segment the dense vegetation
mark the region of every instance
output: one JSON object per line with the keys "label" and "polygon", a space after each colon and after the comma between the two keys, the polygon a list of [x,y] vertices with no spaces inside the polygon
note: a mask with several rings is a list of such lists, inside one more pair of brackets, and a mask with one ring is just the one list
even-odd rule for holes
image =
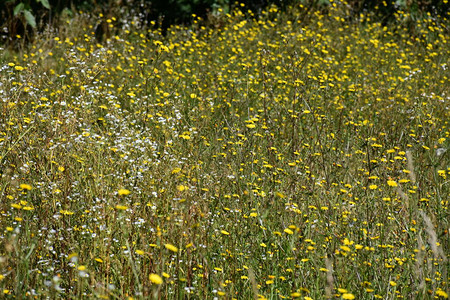
{"label": "dense vegetation", "polygon": [[[216,14],[219,10],[229,12],[241,3],[258,16],[269,5],[276,5],[283,11],[290,7],[290,4],[301,3],[305,6],[305,11],[326,9],[333,2],[328,0],[243,0],[239,2],[228,0],[72,0],[68,1],[54,0],[5,0],[0,2],[0,44],[6,44],[10,47],[20,47],[21,43],[17,43],[16,35],[22,36],[22,42],[33,40],[37,31],[41,32],[49,27],[57,28],[64,21],[80,11],[88,11],[94,14],[103,14],[109,18],[116,17],[119,22],[137,18],[142,25],[147,25],[151,22],[155,22],[164,32],[170,25],[181,24],[188,25],[194,20],[193,16],[204,18],[211,14]],[[450,12],[448,0],[419,0],[399,1],[351,0],[344,3],[350,11],[346,18],[357,19],[361,13],[366,14],[370,12],[374,20],[379,21],[384,25],[389,25],[396,20],[395,16],[399,12],[405,12],[407,18],[414,20],[422,18],[426,15],[435,17],[440,16],[448,16]],[[93,25],[98,38],[109,31],[107,24],[103,22],[99,22]],[[404,25],[415,23],[403,20]]]}
{"label": "dense vegetation", "polygon": [[[415,18],[400,9],[388,27],[372,11],[355,15],[352,7],[337,1],[320,10],[298,4],[282,13],[276,6],[269,6],[257,17],[242,4],[228,13],[220,9],[206,20],[196,17],[190,27],[172,26],[164,33],[156,24],[101,14],[76,13],[57,28],[40,34],[17,52],[2,49],[0,57],[0,212],[0,291],[6,298],[199,299],[292,299],[340,298],[345,299],[448,298],[449,213],[449,59],[450,55],[448,15]],[[94,26],[103,22],[109,29],[99,38]]]}

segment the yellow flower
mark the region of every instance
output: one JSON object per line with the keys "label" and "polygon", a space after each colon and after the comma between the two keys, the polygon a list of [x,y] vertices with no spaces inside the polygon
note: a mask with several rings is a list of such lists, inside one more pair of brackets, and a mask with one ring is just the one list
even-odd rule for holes
{"label": "yellow flower", "polygon": [[189,189],[189,187],[184,185],[178,185],[177,188],[178,191],[182,192]]}
{"label": "yellow flower", "polygon": [[397,187],[398,186],[396,182],[392,180],[388,180],[387,183],[389,186],[393,187]]}
{"label": "yellow flower", "polygon": [[14,203],[10,205],[12,206],[11,207],[18,209],[21,209],[23,207],[19,204]]}
{"label": "yellow flower", "polygon": [[230,233],[224,230],[221,230],[221,233],[225,235],[229,235]]}
{"label": "yellow flower", "polygon": [[158,275],[153,273],[149,275],[149,280],[153,283],[159,285],[163,283],[163,279]]}
{"label": "yellow flower", "polygon": [[438,290],[437,292],[436,290],[436,295],[443,298],[447,299],[448,298],[448,294],[444,291],[442,290]]}
{"label": "yellow flower", "polygon": [[116,205],[115,208],[119,210],[126,210],[129,208],[127,206],[121,205]]}
{"label": "yellow flower", "polygon": [[347,246],[340,246],[340,250],[341,249],[347,252],[350,252],[352,250]]}
{"label": "yellow flower", "polygon": [[165,246],[164,244],[165,248],[171,251],[176,253],[178,252],[178,248],[171,244],[165,244]]}
{"label": "yellow flower", "polygon": [[142,250],[135,250],[135,253],[139,255],[143,255],[146,253]]}
{"label": "yellow flower", "polygon": [[355,296],[353,294],[349,293],[344,293],[342,296],[343,299],[355,299]]}
{"label": "yellow flower", "polygon": [[178,173],[183,169],[179,168],[174,168],[171,173],[174,174]]}
{"label": "yellow flower", "polygon": [[119,188],[118,193],[120,196],[125,195],[129,195],[131,192],[129,190],[125,189],[120,189]]}
{"label": "yellow flower", "polygon": [[293,233],[293,231],[291,229],[287,228],[283,230],[285,231],[284,232],[290,235],[294,234]]}
{"label": "yellow flower", "polygon": [[20,189],[25,190],[31,190],[32,188],[32,186],[28,184],[20,184]]}

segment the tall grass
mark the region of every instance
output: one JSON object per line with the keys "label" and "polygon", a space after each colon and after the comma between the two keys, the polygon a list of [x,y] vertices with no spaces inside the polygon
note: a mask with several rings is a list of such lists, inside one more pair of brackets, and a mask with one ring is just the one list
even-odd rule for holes
{"label": "tall grass", "polygon": [[22,54],[0,56],[0,110],[1,208],[0,291],[7,298],[198,299],[291,299],[341,298],[345,299],[448,298],[449,218],[448,214],[449,142],[449,58],[448,17],[417,19],[413,30],[402,22],[408,15],[398,14],[396,23],[386,27],[370,20],[370,14],[349,20],[346,6],[336,1],[325,11],[307,11],[301,4],[284,14],[271,6],[259,19],[241,9],[213,16],[208,27],[199,19],[190,28],[172,27],[165,36],[153,28],[144,30],[131,19],[119,28],[116,19],[104,19],[114,33],[103,45],[96,41],[92,23],[99,17],[79,14],[55,32],[47,32]]}

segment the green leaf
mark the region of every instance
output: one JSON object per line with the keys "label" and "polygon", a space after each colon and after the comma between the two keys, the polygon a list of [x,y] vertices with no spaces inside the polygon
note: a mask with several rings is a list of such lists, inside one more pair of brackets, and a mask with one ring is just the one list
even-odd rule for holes
{"label": "green leaf", "polygon": [[14,16],[16,16],[22,12],[24,8],[24,3],[20,2],[22,3],[20,3],[14,8],[13,12]]}
{"label": "green leaf", "polygon": [[73,15],[73,14],[72,10],[66,7],[66,8],[63,9],[61,13],[62,16],[72,17]]}
{"label": "green leaf", "polygon": [[34,28],[36,28],[36,21],[34,15],[28,10],[24,10],[23,12],[26,20],[29,25]]}
{"label": "green leaf", "polygon": [[37,0],[37,2],[40,2],[45,8],[50,9],[50,5],[48,1],[49,0]]}

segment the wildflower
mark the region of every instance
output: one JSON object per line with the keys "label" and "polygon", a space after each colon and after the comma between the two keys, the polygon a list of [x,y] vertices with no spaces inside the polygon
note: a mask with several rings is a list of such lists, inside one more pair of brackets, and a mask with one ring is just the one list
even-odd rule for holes
{"label": "wildflower", "polygon": [[175,168],[174,168],[171,173],[171,174],[175,174],[180,172],[181,170],[181,168],[177,168],[179,167]]}
{"label": "wildflower", "polygon": [[157,285],[161,285],[163,282],[163,280],[159,275],[152,273],[149,276],[149,280],[153,283]]}
{"label": "wildflower", "polygon": [[283,230],[285,231],[284,232],[290,235],[294,234],[293,233],[293,231],[291,229],[287,228]]}
{"label": "wildflower", "polygon": [[353,294],[349,293],[345,293],[342,295],[342,299],[355,299],[355,296]]}
{"label": "wildflower", "polygon": [[80,265],[77,269],[80,271],[85,271],[86,270],[86,266],[82,265]]}
{"label": "wildflower", "polygon": [[448,294],[444,291],[440,289],[436,291],[436,295],[443,298],[447,299],[448,298]]}
{"label": "wildflower", "polygon": [[177,190],[181,192],[185,191],[189,189],[189,187],[184,185],[178,185],[177,188]]}
{"label": "wildflower", "polygon": [[181,138],[185,140],[190,140],[191,138],[189,134],[190,133],[184,133],[180,135],[180,139]]}
{"label": "wildflower", "polygon": [[121,205],[116,205],[115,208],[119,210],[126,210],[129,208],[127,206]]}
{"label": "wildflower", "polygon": [[395,181],[391,180],[389,180],[388,179],[387,184],[392,187],[397,187],[398,185]]}
{"label": "wildflower", "polygon": [[20,189],[25,190],[31,190],[32,188],[33,187],[29,184],[20,184]]}
{"label": "wildflower", "polygon": [[128,195],[132,192],[126,189],[119,189],[118,191],[118,195],[122,196],[124,195]]}
{"label": "wildflower", "polygon": [[341,249],[344,251],[349,252],[352,250],[347,246],[340,246],[340,250]]}
{"label": "wildflower", "polygon": [[171,251],[176,253],[178,252],[178,248],[171,244],[165,244],[165,246],[164,244],[165,248]]}

